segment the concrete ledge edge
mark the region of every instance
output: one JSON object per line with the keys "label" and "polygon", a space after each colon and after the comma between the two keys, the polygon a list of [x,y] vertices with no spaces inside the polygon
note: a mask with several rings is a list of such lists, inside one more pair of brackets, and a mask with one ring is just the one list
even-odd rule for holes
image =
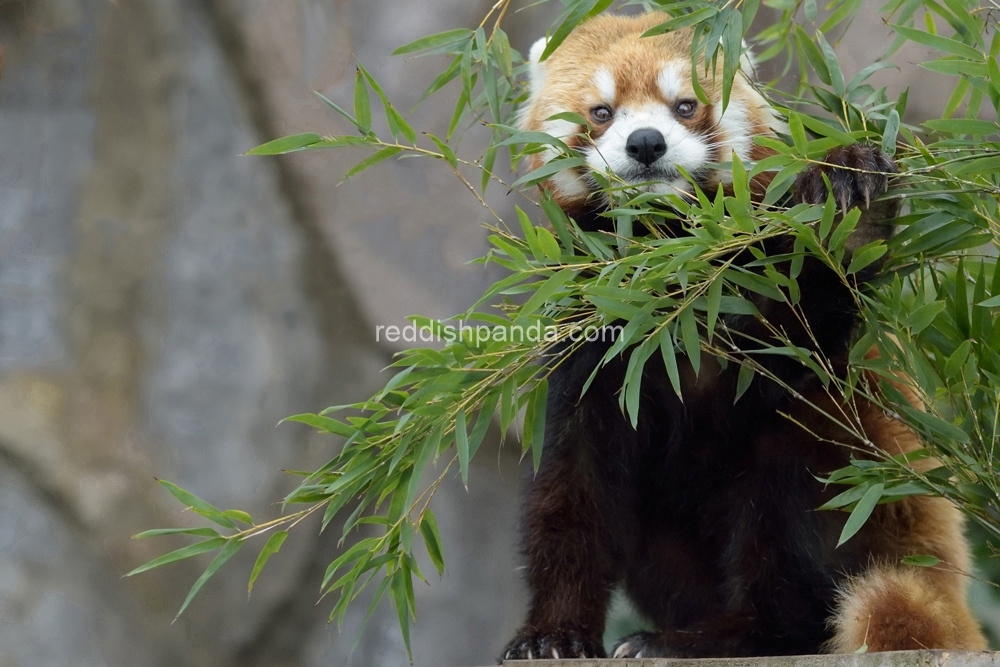
{"label": "concrete ledge edge", "polygon": [[673,658],[539,660],[503,661],[503,667],[1000,667],[1000,652],[980,652],[937,650],[919,650],[915,651],[881,652],[877,653],[734,658],[677,659]]}

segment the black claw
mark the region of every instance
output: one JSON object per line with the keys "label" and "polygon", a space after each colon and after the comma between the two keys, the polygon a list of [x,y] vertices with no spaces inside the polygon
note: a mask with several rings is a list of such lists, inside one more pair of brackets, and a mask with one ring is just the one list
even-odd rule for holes
{"label": "black claw", "polygon": [[893,161],[873,145],[859,143],[851,146],[837,148],[828,153],[823,164],[813,166],[799,175],[795,188],[795,203],[819,204],[825,202],[830,193],[823,178],[824,174],[829,182],[835,200],[844,212],[859,205],[869,208],[872,199],[886,192],[888,188],[888,175],[898,173],[898,169]]}
{"label": "black claw", "polygon": [[522,629],[503,651],[499,663],[504,660],[541,659],[554,659],[556,654],[562,659],[593,657],[606,657],[600,643],[571,630],[538,631],[531,629]]}

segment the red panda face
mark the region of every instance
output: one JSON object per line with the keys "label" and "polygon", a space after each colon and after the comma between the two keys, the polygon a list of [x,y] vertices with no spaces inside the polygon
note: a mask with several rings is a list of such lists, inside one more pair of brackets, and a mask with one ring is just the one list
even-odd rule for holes
{"label": "red panda face", "polygon": [[[737,76],[726,113],[721,114],[721,87],[713,86],[709,75],[701,78],[711,103],[699,102],[691,82],[691,31],[682,31],[641,39],[643,32],[668,19],[664,13],[652,13],[636,17],[602,16],[580,25],[545,62],[538,62],[546,40],[540,40],[531,49],[531,94],[519,117],[522,129],[542,131],[560,138],[584,156],[589,167],[558,173],[543,185],[566,210],[594,206],[593,196],[599,189],[591,171],[612,174],[617,184],[665,194],[692,190],[682,170],[706,188],[732,180],[730,174],[711,165],[729,161],[734,152],[744,161],[757,159],[753,136],[773,133],[771,127],[778,124],[768,104],[741,73]],[[568,110],[586,118],[592,129],[549,117]],[[528,166],[534,169],[555,156],[552,150],[530,157]]]}

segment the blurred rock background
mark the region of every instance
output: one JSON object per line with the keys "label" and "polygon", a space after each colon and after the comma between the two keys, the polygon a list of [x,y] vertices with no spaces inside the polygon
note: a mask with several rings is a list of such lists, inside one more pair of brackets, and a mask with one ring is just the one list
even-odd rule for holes
{"label": "blurred rock background", "polygon": [[[388,58],[392,48],[430,32],[478,24],[492,0],[0,0],[0,666],[226,666],[399,665],[406,662],[394,616],[383,606],[354,647],[366,604],[354,606],[341,633],[325,623],[332,601],[316,603],[318,582],[336,550],[337,529],[319,537],[309,525],[298,529],[246,598],[246,581],[256,550],[246,548],[211,581],[176,624],[172,618],[205,562],[190,560],[128,580],[120,575],[185,540],[128,540],[139,530],[191,524],[153,477],[170,479],[219,506],[243,508],[265,518],[294,483],[280,468],[303,468],[327,459],[334,444],[299,425],[274,426],[284,416],[360,399],[379,387],[393,348],[374,339],[375,324],[401,324],[410,313],[442,317],[464,310],[499,273],[467,262],[485,252],[484,210],[445,168],[414,160],[386,163],[336,188],[360,153],[326,151],[272,159],[241,157],[241,152],[277,136],[294,132],[347,133],[351,129],[311,94],[314,89],[347,106],[352,98],[355,56],[367,65],[401,110],[409,109],[442,65],[440,60]],[[494,445],[475,460],[468,493],[457,482],[442,489],[436,502],[449,570],[418,593],[419,619],[413,630],[414,659],[425,666],[490,664],[525,612],[515,538],[518,504],[517,454]],[[874,19],[857,22],[841,51],[861,68],[880,50],[886,29]],[[513,14],[505,25],[515,48],[525,49],[548,26],[555,3]],[[426,104],[413,116],[413,126],[442,135],[451,112],[447,94]],[[502,213],[513,204],[496,188],[487,199]],[[462,147],[473,156],[484,138],[471,132]],[[890,76],[899,87],[917,75],[912,67]],[[944,100],[931,90],[910,97],[914,99]],[[927,54],[909,53],[897,62],[917,62]]]}

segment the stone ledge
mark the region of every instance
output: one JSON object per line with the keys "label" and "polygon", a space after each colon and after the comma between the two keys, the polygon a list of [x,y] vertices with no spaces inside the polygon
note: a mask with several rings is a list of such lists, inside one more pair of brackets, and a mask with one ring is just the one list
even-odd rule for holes
{"label": "stone ledge", "polygon": [[884,652],[860,654],[818,655],[741,658],[678,659],[667,658],[637,659],[596,659],[503,661],[504,667],[1000,667],[1000,652],[980,652],[929,650],[912,651]]}

